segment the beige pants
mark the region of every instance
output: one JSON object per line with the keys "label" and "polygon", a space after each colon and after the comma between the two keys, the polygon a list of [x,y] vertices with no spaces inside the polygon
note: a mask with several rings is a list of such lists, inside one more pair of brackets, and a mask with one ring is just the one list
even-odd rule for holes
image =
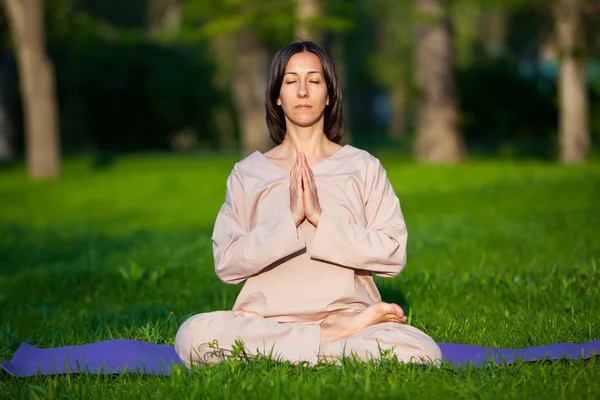
{"label": "beige pants", "polygon": [[442,356],[440,349],[434,340],[419,330],[409,325],[394,323],[384,323],[369,327],[347,338],[328,343],[320,347],[320,324],[280,323],[265,318],[246,316],[237,316],[231,311],[217,311],[193,316],[182,325],[177,333],[175,347],[178,355],[187,366],[208,363],[217,363],[229,356],[239,340],[243,341],[244,350],[248,356],[266,355],[281,361],[299,362],[305,361],[312,365],[316,364],[320,359],[337,359],[344,356],[356,356],[362,360],[379,359],[381,354],[393,352],[401,362],[412,362],[420,364],[431,363],[439,365]]}

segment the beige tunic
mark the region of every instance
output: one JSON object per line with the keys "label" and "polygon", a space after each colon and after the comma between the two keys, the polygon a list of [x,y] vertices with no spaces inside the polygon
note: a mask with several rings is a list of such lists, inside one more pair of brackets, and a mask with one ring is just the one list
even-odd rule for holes
{"label": "beige tunic", "polygon": [[257,151],[235,165],[227,183],[226,200],[217,217],[213,237],[213,247],[216,272],[220,279],[231,284],[246,282],[232,310],[254,311],[264,317],[236,315],[233,311],[217,311],[193,315],[178,330],[174,347],[185,365],[219,362],[230,353],[240,339],[249,355],[269,354],[276,359],[314,364],[323,358],[336,359],[345,356],[357,356],[364,360],[379,358],[381,351],[393,352],[400,361],[439,364],[441,353],[435,341],[419,330],[406,324],[386,323],[371,326],[347,338],[320,345],[320,323],[329,313],[360,311],[381,300],[372,276],[392,277],[400,273],[405,264],[407,233],[399,202],[379,161],[366,152],[347,145],[332,156],[312,167],[320,204],[323,211],[317,229],[307,221],[296,227],[290,210],[289,173],[274,164]]}
{"label": "beige tunic", "polygon": [[290,174],[276,165],[259,152],[253,153],[235,166],[227,182],[226,201],[218,214],[213,236],[213,245],[216,273],[224,282],[233,284],[246,281],[233,309],[251,311],[280,322],[319,321],[331,312],[361,310],[382,299],[373,281],[372,274],[385,277],[393,277],[400,273],[405,264],[407,233],[399,202],[380,162],[365,151],[346,145],[335,154],[312,167],[321,207],[323,211],[317,229],[306,220],[296,228],[290,209]]}

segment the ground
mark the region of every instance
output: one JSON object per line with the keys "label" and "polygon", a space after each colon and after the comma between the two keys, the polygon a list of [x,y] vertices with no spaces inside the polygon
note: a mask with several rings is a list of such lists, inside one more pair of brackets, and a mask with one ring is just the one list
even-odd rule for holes
{"label": "ground", "polygon": [[[110,165],[97,166],[86,158],[65,160],[60,180],[49,182],[29,182],[22,165],[0,168],[0,360],[10,359],[21,342],[43,347],[80,344],[115,338],[136,339],[172,345],[178,325],[193,313],[230,308],[241,287],[222,284],[213,272],[210,236],[214,219],[224,198],[225,180],[236,160],[231,157],[200,155],[178,157],[145,155],[118,158]],[[408,265],[397,279],[376,279],[385,301],[401,303],[409,316],[409,323],[427,332],[437,341],[501,347],[521,347],[560,342],[583,342],[600,338],[600,162],[570,167],[539,161],[471,161],[461,166],[427,166],[380,156],[400,200],[409,230]],[[97,376],[91,375],[15,378],[0,372],[0,397],[19,398],[202,398],[354,398],[513,397],[532,398],[600,396],[600,357],[580,362],[559,361],[459,369],[445,366],[438,370],[399,364],[390,359],[374,365],[347,361],[341,366],[301,367],[261,360],[246,362],[233,361],[187,373],[176,367],[171,377],[148,377],[139,375]]]}

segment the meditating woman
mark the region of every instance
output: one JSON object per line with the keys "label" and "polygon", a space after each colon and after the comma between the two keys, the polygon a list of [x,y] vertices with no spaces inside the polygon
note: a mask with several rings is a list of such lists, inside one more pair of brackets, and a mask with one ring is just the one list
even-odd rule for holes
{"label": "meditating woman", "polygon": [[333,63],[322,49],[310,41],[289,44],[277,53],[272,63],[266,98],[267,127],[277,146],[263,154],[257,151],[235,165],[227,181],[226,199],[217,217],[212,238],[216,273],[223,282],[230,284],[245,282],[232,311],[218,311],[194,315],[180,327],[176,339],[176,352],[187,366],[222,361],[241,340],[248,355],[269,355],[281,361],[316,363],[320,360],[354,355],[364,360],[379,358],[382,351],[393,352],[401,362],[439,363],[442,354],[436,343],[420,330],[405,324],[406,317],[400,305],[383,303],[372,276],[394,277],[402,271],[406,258],[407,232],[399,202],[380,162],[367,152],[348,145],[338,145],[343,133],[342,110],[342,94]]}

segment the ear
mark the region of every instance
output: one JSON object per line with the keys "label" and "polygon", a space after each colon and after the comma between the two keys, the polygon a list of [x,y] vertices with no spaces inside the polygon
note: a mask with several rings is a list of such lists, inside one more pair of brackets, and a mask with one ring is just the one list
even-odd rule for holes
{"label": "ear", "polygon": [[281,101],[279,97],[276,102],[277,105],[280,106],[281,106]]}
{"label": "ear", "polygon": [[329,95],[326,100],[326,104],[328,107],[329,103]]}

